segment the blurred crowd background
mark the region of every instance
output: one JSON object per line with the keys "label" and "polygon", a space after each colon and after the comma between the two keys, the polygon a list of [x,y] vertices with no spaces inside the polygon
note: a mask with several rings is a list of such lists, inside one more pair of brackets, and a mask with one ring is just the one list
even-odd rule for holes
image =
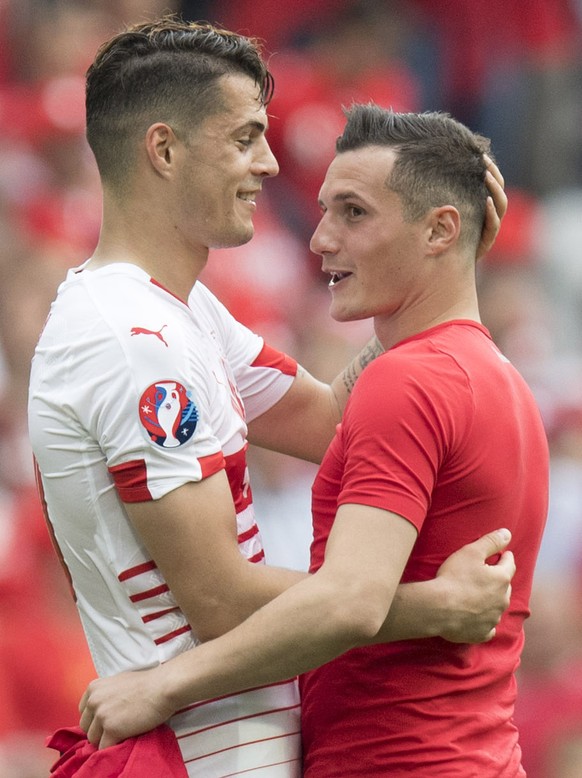
{"label": "blurred crowd background", "polygon": [[[370,324],[336,325],[329,319],[326,280],[307,244],[318,215],[316,195],[342,124],[341,105],[370,100],[401,110],[444,110],[490,138],[505,179],[510,205],[494,250],[479,266],[482,317],[499,345],[529,381],[541,407],[551,448],[551,493],[548,525],[536,576],[519,682],[517,721],[521,728],[524,763],[531,778],[581,778],[582,768],[582,0],[561,0],[253,0],[190,2],[159,0],[0,0],[0,778],[44,778],[57,755],[44,747],[45,736],[59,726],[77,723],[77,700],[93,672],[71,597],[48,538],[36,496],[25,425],[29,361],[55,291],[67,270],[89,256],[97,240],[101,207],[98,175],[84,138],[84,73],[100,43],[124,25],[173,11],[190,20],[202,19],[263,38],[276,81],[269,138],[282,167],[278,179],[268,182],[261,199],[253,242],[239,249],[215,252],[203,279],[242,321],[296,357],[319,378],[331,379],[371,333]],[[307,566],[311,467],[253,449],[254,492],[271,562]]]}

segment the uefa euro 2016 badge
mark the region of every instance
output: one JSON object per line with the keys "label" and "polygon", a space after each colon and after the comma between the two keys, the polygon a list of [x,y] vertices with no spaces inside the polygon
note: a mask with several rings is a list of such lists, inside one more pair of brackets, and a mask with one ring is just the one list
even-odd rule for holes
{"label": "uefa euro 2016 badge", "polygon": [[163,380],[150,385],[142,394],[139,405],[139,418],[151,441],[162,448],[173,448],[181,446],[191,438],[196,428],[199,416],[197,407],[192,399],[191,393],[180,383],[170,380]]}

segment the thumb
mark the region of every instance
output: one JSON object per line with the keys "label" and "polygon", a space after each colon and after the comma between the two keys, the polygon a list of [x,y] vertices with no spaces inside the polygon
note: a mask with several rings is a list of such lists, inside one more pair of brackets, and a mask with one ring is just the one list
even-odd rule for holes
{"label": "thumb", "polygon": [[474,542],[473,546],[478,552],[484,561],[490,557],[501,553],[507,548],[512,536],[510,531],[506,528],[501,528],[486,534]]}

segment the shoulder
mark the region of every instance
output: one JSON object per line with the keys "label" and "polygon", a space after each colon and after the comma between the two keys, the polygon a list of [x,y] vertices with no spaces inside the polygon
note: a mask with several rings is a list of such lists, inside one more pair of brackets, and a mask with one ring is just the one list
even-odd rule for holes
{"label": "shoulder", "polygon": [[201,282],[197,281],[191,291],[187,301],[190,308],[195,314],[205,316],[226,326],[230,323],[236,321],[222,302]]}
{"label": "shoulder", "polygon": [[417,382],[425,382],[440,375],[447,364],[455,364],[449,355],[430,343],[424,343],[420,344],[412,342],[384,352],[367,366],[356,383],[354,390],[354,394],[364,391],[374,391],[380,387],[387,386],[397,388],[411,385]]}
{"label": "shoulder", "polygon": [[388,424],[399,423],[406,418],[448,415],[448,407],[458,409],[465,403],[469,410],[474,402],[467,373],[449,352],[443,351],[430,342],[420,344],[411,342],[384,353],[367,366],[356,383],[346,410],[346,420],[365,417],[375,419],[377,423]]}

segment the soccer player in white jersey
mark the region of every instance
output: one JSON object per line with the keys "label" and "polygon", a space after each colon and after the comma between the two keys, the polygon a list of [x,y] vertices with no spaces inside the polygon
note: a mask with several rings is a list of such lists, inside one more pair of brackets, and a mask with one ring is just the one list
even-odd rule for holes
{"label": "soccer player in white jersey", "polygon": [[[199,643],[224,633],[305,575],[265,565],[245,457],[247,441],[319,463],[334,431],[354,380],[379,348],[374,342],[330,385],[321,383],[237,322],[198,280],[211,248],[235,246],[250,240],[263,181],[279,171],[266,139],[267,105],[274,85],[254,41],[213,27],[166,20],[133,27],[104,44],[87,74],[87,134],[103,184],[103,225],[94,256],[70,272],[60,288],[33,360],[29,406],[30,433],[50,530],[69,577],[97,672],[104,677],[124,670],[153,667]],[[189,775],[211,778],[239,775],[290,778],[300,775],[299,698],[294,680],[187,707],[171,719]],[[504,608],[513,571],[507,555],[497,568],[482,565],[492,541],[500,553],[506,545],[498,534],[458,551],[435,581],[400,587],[390,618],[399,637],[408,629],[483,641],[490,633]],[[502,186],[495,184],[481,251],[491,244],[506,206]]]}

